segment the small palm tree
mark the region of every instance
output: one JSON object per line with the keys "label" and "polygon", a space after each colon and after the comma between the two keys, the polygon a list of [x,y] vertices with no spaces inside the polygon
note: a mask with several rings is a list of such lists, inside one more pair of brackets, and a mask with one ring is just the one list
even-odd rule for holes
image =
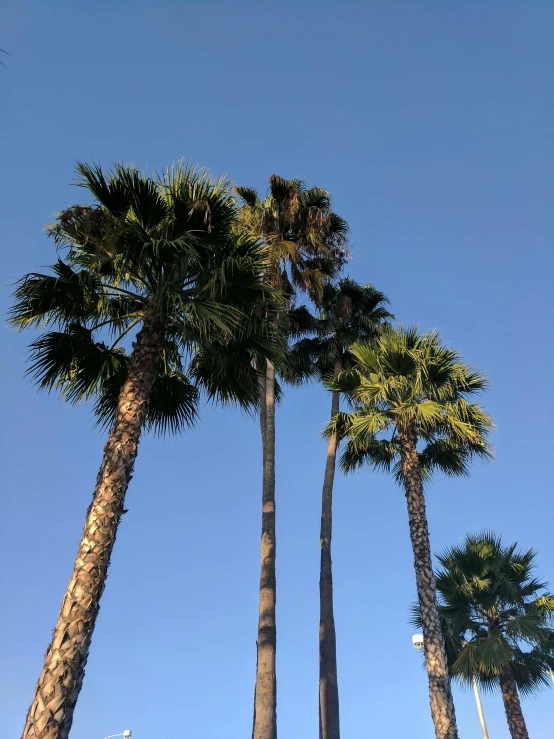
{"label": "small palm tree", "polygon": [[470,460],[475,456],[488,458],[492,453],[486,438],[492,427],[491,419],[477,404],[468,402],[468,398],[486,387],[486,378],[460,361],[459,353],[442,345],[437,331],[419,335],[416,328],[386,329],[374,343],[360,343],[350,348],[355,360],[354,368],[341,373],[332,388],[349,396],[354,408],[350,414],[338,413],[326,432],[330,435],[335,432],[348,440],[340,463],[346,472],[366,463],[375,468],[393,472],[396,479],[404,488],[408,509],[410,534],[414,557],[418,598],[425,642],[424,651],[429,682],[430,702],[437,739],[457,739],[458,735],[437,602],[424,497],[424,482],[433,471],[440,470],[449,475],[467,474]]}
{"label": "small palm tree", "polygon": [[[285,345],[292,335],[298,336],[310,320],[303,307],[295,307],[296,293],[303,292],[313,297],[320,297],[326,281],[338,274],[347,257],[347,223],[332,211],[330,195],[319,187],[308,188],[299,180],[287,180],[274,174],[270,179],[266,199],[260,199],[257,192],[251,188],[237,187],[236,191],[243,203],[239,222],[254,236],[262,238],[269,248],[270,257],[264,278],[267,285],[281,293],[283,301],[278,309],[269,304],[263,318],[271,322]],[[253,739],[276,739],[276,683],[275,660],[276,653],[275,496],[275,426],[276,372],[275,363],[260,357],[255,360],[259,383],[263,464],[261,565]],[[287,379],[298,378],[298,366],[293,373],[289,363],[278,368]]]}
{"label": "small palm tree", "polygon": [[[353,358],[349,348],[356,342],[373,340],[379,334],[384,323],[394,317],[386,308],[389,299],[370,284],[360,285],[348,277],[335,284],[329,284],[324,287],[319,305],[319,317],[315,324],[316,337],[303,339],[294,346],[294,354],[308,356],[315,364],[320,380],[324,383],[337,378],[341,371],[351,367]],[[335,623],[334,618],[331,546],[332,532],[332,502],[338,440],[336,432],[329,436],[322,493],[320,541],[321,553],[320,571],[319,678],[319,739],[340,739],[340,725]],[[340,409],[340,394],[332,391],[330,419],[334,419]]]}
{"label": "small palm tree", "polygon": [[489,532],[467,536],[462,545],[449,548],[437,557],[442,568],[435,574],[450,674],[465,683],[475,678],[486,688],[501,690],[510,732],[512,739],[529,739],[518,693],[528,695],[543,687],[551,687],[549,672],[554,670],[554,595],[546,592],[547,584],[538,580],[534,575],[536,552],[532,549],[524,552],[517,549],[517,544],[504,545],[501,538]]}
{"label": "small palm tree", "polygon": [[[247,306],[267,293],[261,278],[266,265],[266,251],[259,241],[236,229],[236,212],[228,181],[213,181],[207,172],[179,165],[162,177],[149,178],[130,168],[116,165],[107,177],[99,167],[78,164],[79,183],[96,197],[96,206],[75,206],[62,213],[51,230],[58,247],[67,249],[50,274],[33,273],[23,278],[17,286],[11,320],[16,327],[46,326],[51,329],[32,344],[32,375],[41,388],[59,390],[72,402],[98,394],[96,413],[111,426],[71,580],[66,591],[24,728],[23,739],[65,739],[69,735],[112,552],[143,427],[150,425],[176,431],[195,419],[197,391],[183,371],[181,356],[213,333],[241,332]],[[138,330],[130,357],[120,346],[125,337]],[[112,334],[109,347],[100,337]]]}

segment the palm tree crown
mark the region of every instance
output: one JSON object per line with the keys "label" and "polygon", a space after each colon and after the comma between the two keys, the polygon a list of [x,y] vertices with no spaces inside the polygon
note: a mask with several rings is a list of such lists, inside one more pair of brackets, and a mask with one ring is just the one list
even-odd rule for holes
{"label": "palm tree crown", "polygon": [[286,179],[273,174],[269,179],[267,196],[262,200],[253,188],[235,187],[236,192],[244,202],[239,221],[252,233],[263,236],[271,251],[271,264],[266,273],[268,281],[280,288],[283,294],[292,299],[296,290],[307,291],[311,296],[320,297],[326,280],[337,275],[348,258],[347,238],[349,225],[332,210],[332,204],[329,192],[319,187],[308,188],[303,181],[296,179]]}
{"label": "palm tree crown", "polygon": [[[182,366],[182,358],[215,337],[232,336],[243,341],[251,331],[242,311],[270,292],[261,285],[261,275],[267,264],[265,246],[242,229],[236,230],[236,210],[228,180],[213,181],[207,171],[189,166],[177,165],[160,177],[150,178],[129,167],[118,165],[106,176],[100,167],[78,164],[79,184],[96,196],[96,206],[74,206],[61,213],[49,231],[58,247],[66,251],[53,267],[51,274],[31,273],[18,282],[11,320],[16,327],[43,326],[50,329],[31,344],[30,374],[42,389],[60,391],[70,403],[96,395],[95,415],[104,426],[112,422],[118,395],[128,373],[129,357],[121,343],[147,319],[163,324],[164,346],[145,424],[160,431],[177,431],[195,420],[198,391]],[[259,337],[255,345],[259,352],[269,351],[269,344]]]}
{"label": "palm tree crown", "polygon": [[462,545],[451,547],[437,556],[441,568],[436,575],[441,615],[443,619],[450,673],[465,682],[475,676],[485,687],[496,689],[499,685],[499,677],[506,665],[510,665],[519,691],[525,695],[550,684],[549,671],[554,669],[554,595],[545,591],[548,585],[534,576],[536,554],[535,550],[519,551],[516,544],[505,545],[500,537],[488,532],[467,536]]}
{"label": "palm tree crown", "polygon": [[352,366],[353,359],[349,349],[355,343],[376,338],[394,316],[387,310],[388,298],[370,284],[360,285],[350,278],[343,278],[337,283],[328,283],[323,287],[321,299],[318,305],[318,317],[309,328],[317,335],[312,338],[305,338],[295,344],[294,351],[300,363],[302,357],[310,358],[314,365],[314,370],[323,381],[332,377],[338,360],[342,370]]}
{"label": "palm tree crown", "polygon": [[355,360],[353,369],[343,372],[335,384],[337,390],[346,394],[353,404],[353,412],[339,414],[335,423],[340,436],[348,438],[341,462],[344,471],[349,471],[365,463],[379,469],[392,470],[398,482],[402,481],[402,468],[400,462],[400,437],[407,432],[418,441],[418,456],[421,471],[425,479],[435,469],[450,475],[468,474],[470,458],[477,456],[488,458],[492,453],[487,437],[493,425],[490,417],[478,404],[468,402],[468,398],[487,387],[486,376],[461,362],[458,352],[443,345],[437,332],[429,332],[419,335],[416,328],[386,328],[376,342],[355,344],[350,350]]}

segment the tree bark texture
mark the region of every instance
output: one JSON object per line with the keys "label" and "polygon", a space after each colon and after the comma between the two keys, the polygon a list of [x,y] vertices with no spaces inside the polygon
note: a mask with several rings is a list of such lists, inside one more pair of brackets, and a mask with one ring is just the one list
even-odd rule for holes
{"label": "tree bark texture", "polygon": [[261,392],[260,397],[261,404],[260,415],[263,456],[261,563],[259,602],[259,615],[253,739],[276,739],[277,734],[276,715],[276,583],[275,562],[276,550],[275,527],[275,370],[273,364],[267,361],[265,371],[265,380],[260,383]]}
{"label": "tree bark texture", "polygon": [[522,711],[516,684],[511,666],[507,665],[503,670],[500,676],[500,681],[502,696],[510,733],[512,739],[529,739],[525,721]]}
{"label": "tree bark texture", "polygon": [[[336,638],[333,601],[332,559],[331,555],[333,490],[338,440],[334,433],[329,437],[322,495],[320,542],[321,553],[319,590],[320,594],[319,658],[319,739],[340,739],[339,700],[337,669]],[[339,411],[339,393],[332,393],[331,420]],[[335,368],[335,378],[340,373],[342,363],[338,359]]]}
{"label": "tree bark texture", "polygon": [[115,418],[105,447],[92,502],[88,510],[84,529],[72,575],[60,609],[53,635],[26,719],[22,739],[67,739],[71,728],[75,706],[82,686],[88,654],[118,527],[124,508],[124,499],[132,474],[142,428],[153,383],[155,379],[164,338],[163,327],[159,324],[146,320],[136,339],[129,374],[120,394]]}
{"label": "tree bark texture", "polygon": [[409,430],[399,431],[401,449],[401,460],[408,511],[410,534],[413,551],[418,597],[423,628],[425,661],[428,675],[431,712],[435,728],[436,739],[458,739],[454,705],[448,676],[446,655],[440,621],[432,561],[423,487],[419,466],[415,434]]}

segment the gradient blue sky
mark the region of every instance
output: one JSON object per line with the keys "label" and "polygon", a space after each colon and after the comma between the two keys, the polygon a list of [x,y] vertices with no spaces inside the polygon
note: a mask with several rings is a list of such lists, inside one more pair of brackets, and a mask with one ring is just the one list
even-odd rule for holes
{"label": "gradient blue sky", "polygon": [[[427,496],[434,551],[486,527],[537,550],[541,575],[554,581],[553,497],[548,473],[552,462],[553,234],[554,7],[551,2],[203,2],[3,2],[0,46],[12,53],[1,70],[3,285],[55,257],[41,229],[52,213],[84,196],[72,186],[74,160],[125,161],[158,168],[184,156],[262,190],[270,173],[302,178],[331,190],[338,210],[351,224],[355,256],[348,273],[387,292],[399,321],[441,328],[444,338],[494,378],[485,402],[498,425],[495,463],[477,466],[468,481],[435,480]],[[130,727],[135,739],[243,739],[250,735],[255,664],[260,503],[260,448],[257,424],[237,412],[205,408],[201,426],[178,440],[143,439],[112,563],[71,739],[98,739]],[[2,595],[0,695],[3,737],[17,739],[70,572],[101,455],[103,438],[93,427],[86,408],[72,409],[36,392],[23,377],[25,346],[31,337],[3,329]],[[345,738],[429,739],[432,733],[425,675],[412,645],[407,613],[416,591],[403,495],[389,480],[366,471],[336,483],[334,558],[342,725]],[[319,504],[325,449],[319,435],[330,405],[322,389],[288,391],[278,415],[278,719],[281,738],[317,738]],[[545,739],[554,733],[552,691],[524,704],[531,737]],[[479,735],[472,693],[455,692],[461,737]],[[491,738],[508,738],[500,696],[483,699]]]}

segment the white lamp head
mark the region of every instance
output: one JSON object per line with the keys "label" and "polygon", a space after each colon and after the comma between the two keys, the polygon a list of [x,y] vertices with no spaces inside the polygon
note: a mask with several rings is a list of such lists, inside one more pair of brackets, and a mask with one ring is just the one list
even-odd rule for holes
{"label": "white lamp head", "polygon": [[123,735],[124,739],[130,739],[131,735],[131,730],[125,730],[123,733]]}
{"label": "white lamp head", "polygon": [[424,646],[424,639],[422,634],[416,634],[412,636],[412,641],[413,645],[416,649],[420,651],[423,650]]}

